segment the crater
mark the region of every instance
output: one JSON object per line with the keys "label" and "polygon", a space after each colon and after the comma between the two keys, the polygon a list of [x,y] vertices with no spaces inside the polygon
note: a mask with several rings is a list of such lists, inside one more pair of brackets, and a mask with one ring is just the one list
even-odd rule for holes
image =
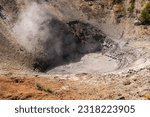
{"label": "crater", "polygon": [[53,39],[48,37],[45,43],[41,43],[44,48],[44,51],[35,55],[35,60],[33,64],[33,69],[42,72],[46,72],[52,74],[65,74],[80,73],[84,72],[91,73],[97,73],[110,72],[116,70],[119,66],[119,60],[120,59],[116,58],[118,53],[117,53],[120,49],[117,43],[109,38],[100,30],[92,25],[88,23],[84,23],[81,21],[77,21],[77,20],[64,23],[56,19],[53,19],[50,21],[45,22],[47,27],[51,30],[49,31],[53,30]]}
{"label": "crater", "polygon": [[[7,39],[8,42],[5,42],[5,44],[0,44],[5,46],[10,45],[9,42],[12,44],[14,49],[9,49],[10,52],[7,50],[3,52],[9,55],[8,60],[12,59],[14,60],[14,64],[18,63],[19,69],[27,68],[27,70],[51,74],[66,74],[89,73],[103,73],[112,72],[122,68],[127,67],[131,63],[136,60],[137,56],[136,52],[126,50],[127,52],[123,51],[117,42],[110,38],[97,27],[85,21],[79,20],[70,20],[68,19],[64,20],[51,14],[48,9],[44,5],[40,6],[34,3],[28,9],[23,11],[24,12],[19,15],[18,19],[14,25],[13,30],[13,34],[9,37],[13,39]],[[6,23],[8,19],[6,15],[6,19],[3,19]],[[7,62],[3,64],[7,64],[11,62]],[[6,33],[6,30],[2,31]],[[17,43],[16,45],[12,43]],[[10,66],[14,66],[13,64]]]}

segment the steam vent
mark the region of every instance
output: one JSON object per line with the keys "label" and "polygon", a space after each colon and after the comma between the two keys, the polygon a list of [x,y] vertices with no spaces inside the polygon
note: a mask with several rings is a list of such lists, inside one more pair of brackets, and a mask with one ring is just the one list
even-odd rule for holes
{"label": "steam vent", "polygon": [[[18,89],[16,84],[5,92],[11,92],[9,97],[6,93],[0,92],[0,98],[5,99],[21,99],[24,97],[27,99],[146,99],[150,98],[150,28],[150,2],[147,0],[42,0],[0,0],[0,82],[6,86],[7,86],[5,79],[10,80],[9,82],[16,83],[23,83],[17,86],[22,88],[22,90]],[[50,85],[55,93],[52,94],[45,90],[38,90],[37,86],[32,85],[40,82],[44,88]],[[26,96],[25,97],[22,84],[25,88],[30,87],[35,90],[29,90],[29,93],[34,95]],[[14,95],[10,95],[17,87],[19,93]],[[35,92],[37,91],[42,91],[41,95]],[[0,83],[0,89],[3,88]]]}

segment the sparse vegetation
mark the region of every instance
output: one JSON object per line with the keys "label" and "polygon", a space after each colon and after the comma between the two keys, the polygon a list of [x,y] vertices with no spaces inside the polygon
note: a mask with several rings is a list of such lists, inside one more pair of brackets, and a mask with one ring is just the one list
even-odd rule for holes
{"label": "sparse vegetation", "polygon": [[45,90],[44,91],[49,93],[53,93],[53,91],[50,87]]}
{"label": "sparse vegetation", "polygon": [[133,13],[135,8],[135,0],[130,0],[130,4],[128,8],[128,11],[131,13]]}
{"label": "sparse vegetation", "polygon": [[143,9],[141,13],[140,20],[145,24],[150,24],[150,2],[147,2],[144,9]]}
{"label": "sparse vegetation", "polygon": [[42,85],[40,83],[36,83],[36,86],[37,90],[43,91],[42,90],[44,89]]}
{"label": "sparse vegetation", "polygon": [[8,73],[4,75],[9,77],[13,75],[13,73],[11,72],[8,72]]}
{"label": "sparse vegetation", "polygon": [[45,87],[39,83],[36,83],[36,88],[37,90],[42,91],[49,93],[53,93],[53,90],[49,87]]}
{"label": "sparse vegetation", "polygon": [[142,0],[141,2],[141,6],[144,6],[145,2],[145,0]]}

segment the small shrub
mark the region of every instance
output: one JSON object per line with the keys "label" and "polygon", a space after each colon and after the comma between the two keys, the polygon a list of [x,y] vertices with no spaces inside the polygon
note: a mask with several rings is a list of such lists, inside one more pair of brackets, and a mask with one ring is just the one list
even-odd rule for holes
{"label": "small shrub", "polygon": [[36,86],[37,90],[43,91],[43,89],[44,89],[42,85],[38,83],[36,83]]}
{"label": "small shrub", "polygon": [[50,87],[46,88],[39,83],[36,83],[36,89],[40,91],[43,91],[49,93],[53,93],[53,91]]}
{"label": "small shrub", "polygon": [[50,88],[45,89],[44,91],[49,93],[53,93],[53,90]]}
{"label": "small shrub", "polygon": [[130,2],[130,6],[128,7],[128,11],[131,13],[133,13],[135,8],[135,0],[131,0]]}
{"label": "small shrub", "polygon": [[145,3],[145,0],[142,0],[141,3],[142,8],[143,7]]}
{"label": "small shrub", "polygon": [[9,77],[13,75],[13,73],[11,72],[7,72],[9,73],[5,74],[5,76]]}
{"label": "small shrub", "polygon": [[145,6],[145,7],[142,11],[141,13],[140,20],[145,24],[149,23],[148,24],[150,23],[150,2],[148,2]]}

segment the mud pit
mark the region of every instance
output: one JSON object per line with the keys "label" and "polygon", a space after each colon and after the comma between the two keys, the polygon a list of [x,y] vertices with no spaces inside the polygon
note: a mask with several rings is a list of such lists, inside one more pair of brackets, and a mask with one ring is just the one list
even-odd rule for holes
{"label": "mud pit", "polygon": [[93,53],[91,54],[87,54],[84,56],[83,56],[79,62],[66,64],[66,65],[59,66],[49,71],[48,70],[48,74],[71,74],[88,73],[102,73],[115,71],[118,67],[118,65],[117,61],[109,57],[105,56],[100,53]]}
{"label": "mud pit", "polygon": [[[68,32],[63,34],[65,36],[62,36],[63,38],[56,40],[51,41],[51,39],[48,39],[46,44],[43,46],[46,46],[46,51],[45,49],[44,53],[48,54],[44,57],[37,56],[38,59],[35,59],[35,63],[33,66],[35,70],[39,70],[39,71],[48,73],[49,74],[67,74],[88,73],[102,73],[115,71],[119,66],[121,59],[117,58],[118,53],[120,49],[117,43],[109,38],[103,33],[98,29],[90,24],[81,22],[79,21],[71,21],[68,23],[61,26],[57,20],[51,20],[50,24],[54,24],[55,21],[55,23],[54,27],[58,30],[56,33],[58,35],[62,35],[62,34],[58,31],[62,29],[62,26],[65,27]],[[62,43],[58,45],[57,46],[58,42],[58,41]],[[59,52],[59,54],[57,49],[62,49]],[[53,43],[55,45],[50,45]],[[59,25],[60,27],[57,26]],[[69,34],[69,39],[68,37]],[[54,51],[53,49],[54,46]]]}
{"label": "mud pit", "polygon": [[[3,28],[1,32],[2,36],[1,45],[2,48],[6,47],[11,44],[12,45],[11,49],[7,49],[0,52],[9,56],[1,59],[1,61],[6,60],[6,62],[1,62],[2,70],[10,68],[11,69],[24,70],[24,67],[28,71],[34,71],[46,73],[51,74],[75,74],[84,72],[85,73],[104,73],[113,72],[122,68],[127,67],[135,61],[136,61],[139,56],[138,50],[132,49],[130,52],[130,47],[125,46],[123,47],[120,42],[116,42],[117,40],[109,38],[103,31],[101,31],[100,27],[96,26],[89,22],[80,20],[69,20],[71,19],[63,20],[59,17],[61,16],[56,16],[49,11],[46,4],[31,3],[27,9],[20,13],[20,18],[19,16],[14,24],[7,23],[7,14],[5,19],[3,19],[6,26],[2,24]],[[11,33],[6,31],[11,27],[13,28]],[[11,64],[10,58],[14,60]],[[8,34],[10,36],[4,36]]]}
{"label": "mud pit", "polygon": [[[111,55],[116,56],[114,53],[119,50],[119,48],[118,44],[114,41],[108,38],[107,37],[102,31],[92,25],[88,23],[84,23],[81,21],[75,20],[73,21],[63,22],[58,19],[54,17],[43,19],[43,21],[39,23],[39,32],[33,36],[32,35],[26,36],[29,38],[26,38],[22,37],[22,40],[17,40],[26,50],[34,55],[33,62],[31,65],[33,70],[41,72],[56,73],[61,73],[61,72],[66,74],[71,73],[79,73],[83,72],[92,73],[99,73],[112,71],[116,69],[117,67],[117,61],[115,57],[114,59]],[[18,32],[18,28],[20,29],[20,24],[14,28],[17,34],[20,36],[20,30]],[[106,56],[105,54],[106,53],[110,56]],[[33,31],[35,30],[30,30]]]}
{"label": "mud pit", "polygon": [[[88,73],[101,73],[112,72],[124,67],[127,66],[129,61],[126,61],[126,54],[121,54],[121,50],[118,43],[110,38],[108,38],[106,34],[101,31],[99,27],[97,27],[90,23],[85,21],[77,20],[62,20],[60,16],[56,16],[55,12],[50,12],[49,13],[50,8],[52,11],[54,10],[52,6],[49,7],[45,4],[31,3],[28,7],[28,9],[21,11],[19,16],[14,24],[7,24],[7,15],[5,20],[3,19],[7,25],[4,31],[6,34],[6,30],[12,27],[13,29],[9,38],[5,37],[8,42],[3,46],[8,46],[11,42],[14,49],[10,50],[9,58],[13,59],[19,64],[21,68],[16,67],[15,69],[23,70],[25,66],[25,68],[30,71],[31,70],[51,74],[73,74],[85,72]],[[1,63],[4,68],[7,69],[7,63]],[[4,53],[7,54],[7,49]],[[14,53],[14,55],[11,54]]]}

